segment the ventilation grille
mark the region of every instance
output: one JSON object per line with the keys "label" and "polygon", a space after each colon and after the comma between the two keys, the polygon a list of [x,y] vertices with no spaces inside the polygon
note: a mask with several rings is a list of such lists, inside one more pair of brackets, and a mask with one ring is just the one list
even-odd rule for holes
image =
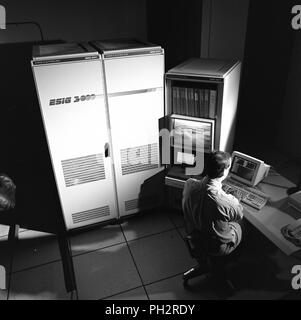
{"label": "ventilation grille", "polygon": [[77,185],[91,182],[105,179],[105,171],[103,158],[103,154],[95,154],[97,155],[92,155],[65,160],[62,161],[62,165],[65,182],[66,187],[74,186]]}
{"label": "ventilation grille", "polygon": [[136,199],[130,200],[125,201],[125,211],[128,211],[138,209],[145,209],[153,207],[157,205],[160,205],[160,199],[159,195],[155,194],[155,195],[146,196],[140,199]]}
{"label": "ventilation grille", "polygon": [[109,206],[104,206],[102,207],[101,207],[93,209],[75,213],[72,214],[72,219],[74,224],[75,224],[91,220],[98,219],[102,217],[109,216],[110,214],[110,210]]}
{"label": "ventilation grille", "polygon": [[125,211],[128,211],[133,210],[138,208],[138,199],[135,199],[131,200],[125,201]]}
{"label": "ventilation grille", "polygon": [[158,168],[159,164],[158,149],[158,143],[153,143],[155,144],[150,144],[131,148],[123,149],[121,151],[121,161],[122,175],[125,175],[134,173],[153,169]]}

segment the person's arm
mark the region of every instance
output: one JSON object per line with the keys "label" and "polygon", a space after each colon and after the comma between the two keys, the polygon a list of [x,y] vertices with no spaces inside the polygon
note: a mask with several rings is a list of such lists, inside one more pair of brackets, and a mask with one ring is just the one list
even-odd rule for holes
{"label": "person's arm", "polygon": [[233,205],[232,210],[233,208],[233,215],[234,221],[237,221],[242,219],[243,217],[243,207],[240,203],[238,199],[234,197],[233,202],[234,202]]}
{"label": "person's arm", "polygon": [[230,208],[230,217],[231,221],[238,221],[242,219],[243,217],[243,206],[242,206],[237,198],[230,194],[227,194],[228,202],[228,204]]}

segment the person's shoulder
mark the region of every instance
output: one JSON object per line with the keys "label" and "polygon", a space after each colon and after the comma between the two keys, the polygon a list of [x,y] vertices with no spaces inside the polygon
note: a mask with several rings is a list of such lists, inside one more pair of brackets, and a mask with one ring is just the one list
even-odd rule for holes
{"label": "person's shoulder", "polygon": [[218,194],[217,198],[220,205],[227,206],[225,207],[236,209],[240,204],[237,198],[230,194],[225,193],[222,189]]}
{"label": "person's shoulder", "polygon": [[206,184],[205,182],[205,178],[202,178],[201,180],[193,178],[189,178],[185,183],[185,187],[187,188],[196,189],[202,189],[202,187]]}
{"label": "person's shoulder", "polygon": [[190,178],[185,182],[184,189],[184,195],[189,195],[191,196],[196,194],[200,194],[204,189],[204,184],[203,179],[200,180],[192,178]]}
{"label": "person's shoulder", "polygon": [[190,179],[186,180],[185,185],[190,185],[188,186],[192,185],[195,185],[199,183],[199,180],[192,178],[188,178]]}

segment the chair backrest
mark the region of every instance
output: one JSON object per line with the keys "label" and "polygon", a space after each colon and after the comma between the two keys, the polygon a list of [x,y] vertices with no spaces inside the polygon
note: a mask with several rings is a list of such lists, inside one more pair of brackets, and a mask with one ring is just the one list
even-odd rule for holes
{"label": "chair backrest", "polygon": [[208,250],[207,246],[207,242],[206,235],[202,231],[202,215],[204,199],[204,189],[202,183],[204,182],[193,179],[189,179],[185,184],[183,195],[182,207],[184,215],[184,223],[186,231],[188,235],[184,239],[187,247],[192,257],[197,258],[197,257],[207,255]]}
{"label": "chair backrest", "polygon": [[14,208],[15,204],[15,191],[16,187],[12,180],[8,176],[4,174],[0,174],[0,211],[6,211]]}
{"label": "chair backrest", "polygon": [[197,230],[195,230],[184,238],[184,240],[192,257],[197,258],[201,256],[207,256],[209,251],[208,244],[208,240],[205,234]]}
{"label": "chair backrest", "polygon": [[203,192],[202,185],[199,180],[192,179],[188,179],[185,184],[183,192],[182,207],[184,215],[185,227],[188,234],[192,233],[195,230],[202,230],[202,221],[201,216],[203,204],[204,197]]}

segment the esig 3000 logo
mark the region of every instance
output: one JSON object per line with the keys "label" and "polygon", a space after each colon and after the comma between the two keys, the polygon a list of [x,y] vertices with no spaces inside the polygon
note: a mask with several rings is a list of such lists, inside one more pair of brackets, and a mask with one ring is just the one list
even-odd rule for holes
{"label": "esig 3000 logo", "polygon": [[50,99],[49,101],[49,105],[51,106],[64,104],[82,102],[92,100],[93,100],[98,96],[94,94],[86,94],[88,95],[75,96],[72,98],[71,96],[62,98]]}

